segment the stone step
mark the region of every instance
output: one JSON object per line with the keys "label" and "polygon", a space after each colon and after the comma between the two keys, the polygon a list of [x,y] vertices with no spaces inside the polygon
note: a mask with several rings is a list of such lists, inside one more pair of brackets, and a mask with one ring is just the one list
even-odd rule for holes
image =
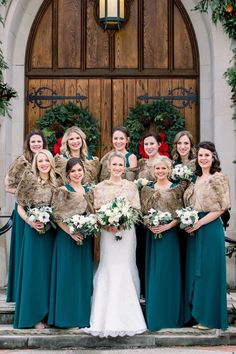
{"label": "stone step", "polygon": [[101,338],[90,336],[77,329],[71,329],[65,330],[52,328],[48,328],[43,330],[30,329],[24,330],[18,330],[14,329],[9,325],[0,325],[0,349],[46,349],[50,350],[73,349],[92,349],[111,348],[115,349],[167,347],[182,346],[207,346],[232,345],[236,345],[236,327],[231,327],[226,331],[217,330],[201,331],[190,328],[183,328],[179,329],[163,330],[156,332],[148,332],[144,334],[131,337]]}

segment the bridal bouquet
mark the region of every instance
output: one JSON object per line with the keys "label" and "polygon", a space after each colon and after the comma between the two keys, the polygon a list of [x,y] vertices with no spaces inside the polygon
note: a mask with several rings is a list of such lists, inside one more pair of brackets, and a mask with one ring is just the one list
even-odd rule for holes
{"label": "bridal bouquet", "polygon": [[134,180],[134,182],[138,189],[141,190],[142,188],[143,187],[151,183],[150,182],[150,181],[145,178],[139,178],[136,180]]}
{"label": "bridal bouquet", "polygon": [[171,178],[172,180],[177,181],[179,182],[184,180],[191,181],[191,180],[193,176],[193,171],[188,167],[186,165],[178,164],[173,168]]}
{"label": "bridal bouquet", "polygon": [[[183,229],[189,226],[192,227],[196,224],[199,219],[198,214],[198,212],[190,207],[186,207],[175,211],[180,221],[180,228]],[[192,235],[194,234],[189,234]]]}
{"label": "bridal bouquet", "polygon": [[[152,208],[148,211],[148,214],[144,216],[143,215],[144,224],[151,226],[157,226],[169,223],[171,220],[172,222],[172,217],[171,213],[167,212],[162,212]],[[160,239],[164,236],[160,233],[158,234],[154,234],[154,238],[156,239]]]}
{"label": "bridal bouquet", "polygon": [[[97,223],[97,219],[95,215],[93,214],[85,215],[81,215],[77,214],[63,220],[63,221],[68,227],[71,234],[78,234],[78,233],[82,235],[84,239],[88,236],[93,236],[95,237],[99,232],[100,231]],[[79,245],[83,245],[83,241],[78,241],[77,244]]]}
{"label": "bridal bouquet", "polygon": [[117,241],[122,239],[122,230],[126,230],[131,229],[132,225],[138,221],[140,213],[130,205],[129,200],[125,197],[121,196],[115,198],[110,202],[104,205],[97,211],[96,215],[99,223],[103,226],[112,226],[118,229],[118,232],[115,233],[115,238]]}
{"label": "bridal bouquet", "polygon": [[44,228],[40,231],[37,231],[41,234],[43,234],[45,233],[50,229],[51,225],[54,227],[55,227],[55,225],[53,221],[52,212],[52,208],[48,206],[42,206],[40,207],[33,207],[35,208],[27,207],[27,208],[26,212],[28,220],[32,222],[40,222],[44,224]]}

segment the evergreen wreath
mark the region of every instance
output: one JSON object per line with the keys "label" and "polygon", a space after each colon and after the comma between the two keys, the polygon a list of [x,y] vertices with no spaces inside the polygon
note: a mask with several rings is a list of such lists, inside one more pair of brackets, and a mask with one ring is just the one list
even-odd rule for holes
{"label": "evergreen wreath", "polygon": [[129,150],[138,156],[140,156],[139,151],[139,145],[143,135],[147,132],[151,131],[155,131],[159,133],[165,133],[167,142],[172,148],[174,138],[176,133],[184,129],[184,119],[178,110],[170,104],[164,100],[158,100],[151,104],[147,104],[139,105],[129,111],[127,119],[124,124],[127,129],[128,129],[130,136]]}
{"label": "evergreen wreath", "polygon": [[74,126],[78,126],[86,135],[86,140],[90,154],[94,154],[97,150],[100,136],[99,127],[97,121],[88,110],[87,108],[78,107],[77,105],[71,102],[65,104],[59,105],[47,110],[43,116],[37,121],[38,128],[42,130],[47,140],[50,150],[53,151],[54,145],[58,143],[62,137],[67,128]]}

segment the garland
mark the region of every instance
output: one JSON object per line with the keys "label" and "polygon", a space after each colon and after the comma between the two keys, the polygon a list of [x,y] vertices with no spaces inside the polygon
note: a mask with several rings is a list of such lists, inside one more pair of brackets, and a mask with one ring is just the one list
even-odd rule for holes
{"label": "garland", "polygon": [[[11,98],[17,97],[17,92],[6,83],[4,82],[3,73],[4,70],[8,69],[7,63],[5,62],[2,50],[2,48],[0,48],[0,115],[6,116],[6,112],[10,118],[9,109],[9,107]],[[0,0],[0,7],[1,5],[5,5],[7,4],[7,0]],[[4,25],[4,21],[1,15],[0,16],[0,22],[3,26]],[[2,45],[2,43],[0,40],[0,45]]]}
{"label": "garland", "polygon": [[86,140],[88,147],[90,153],[93,154],[97,151],[100,134],[97,120],[94,118],[87,108],[82,108],[71,102],[59,105],[58,105],[46,111],[46,112],[37,122],[38,128],[42,130],[48,142],[49,149],[55,153],[59,152],[60,145],[62,137],[67,128],[71,127],[75,125],[79,127],[86,135]]}
{"label": "garland", "polygon": [[151,104],[147,104],[139,105],[134,108],[130,110],[127,119],[124,124],[130,133],[130,137],[129,150],[138,156],[143,156],[142,147],[142,135],[149,131],[155,131],[161,135],[162,139],[161,150],[163,154],[168,155],[167,146],[164,140],[166,136],[167,143],[172,146],[174,138],[176,133],[184,129],[184,119],[178,110],[170,104],[163,100],[158,100]]}
{"label": "garland", "polygon": [[211,8],[212,12],[211,18],[213,23],[216,24],[218,21],[221,22],[224,30],[228,35],[230,39],[231,38],[236,40],[236,4],[234,0],[200,0],[194,8],[194,10],[197,10],[201,12],[208,12],[208,8]]}

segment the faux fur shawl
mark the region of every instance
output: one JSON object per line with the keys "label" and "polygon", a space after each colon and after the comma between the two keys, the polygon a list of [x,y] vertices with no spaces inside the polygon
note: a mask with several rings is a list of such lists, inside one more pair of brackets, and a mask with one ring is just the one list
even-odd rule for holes
{"label": "faux fur shawl", "polygon": [[7,184],[9,188],[17,188],[17,187],[20,182],[25,171],[31,169],[31,165],[29,161],[26,159],[24,155],[21,155],[12,163],[9,169],[7,176]]}
{"label": "faux fur shawl", "polygon": [[229,181],[227,176],[221,173],[217,172],[212,175],[209,179],[201,183],[196,182],[195,184],[191,183],[187,189],[184,194],[184,201],[186,206],[190,206],[194,209],[198,211],[211,212],[209,211],[227,210],[230,206]]}
{"label": "faux fur shawl", "polygon": [[160,211],[165,212],[170,212],[172,215],[172,217],[176,217],[176,209],[181,209],[183,206],[183,200],[184,186],[180,185],[175,186],[177,187],[165,189],[160,189],[156,190],[147,186],[143,187],[141,191],[141,201],[142,213],[147,214],[150,209],[153,208]]}
{"label": "faux fur shawl", "polygon": [[32,171],[25,171],[25,172],[17,188],[16,193],[16,197],[17,203],[23,206],[33,206],[50,205],[51,203],[54,187],[48,183],[42,184],[37,176],[36,177]]}

